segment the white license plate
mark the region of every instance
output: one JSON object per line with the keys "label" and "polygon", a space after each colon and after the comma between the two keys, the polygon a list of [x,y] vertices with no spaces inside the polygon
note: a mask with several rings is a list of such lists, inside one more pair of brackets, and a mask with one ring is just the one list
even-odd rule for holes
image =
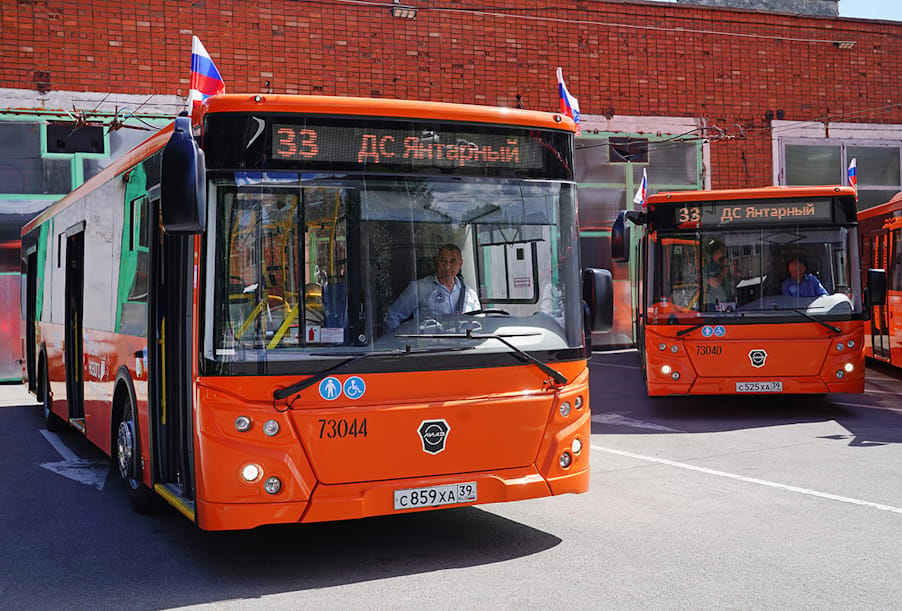
{"label": "white license plate", "polygon": [[411,489],[394,490],[394,509],[399,510],[423,507],[432,507],[472,502],[477,501],[477,482],[471,482]]}
{"label": "white license plate", "polygon": [[736,382],[736,393],[758,393],[781,392],[783,391],[783,385],[781,381],[769,381],[765,382]]}

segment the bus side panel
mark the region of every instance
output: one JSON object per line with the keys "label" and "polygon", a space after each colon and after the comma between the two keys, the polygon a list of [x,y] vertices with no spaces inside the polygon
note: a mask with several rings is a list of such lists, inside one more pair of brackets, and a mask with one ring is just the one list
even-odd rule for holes
{"label": "bus side panel", "polygon": [[136,392],[138,403],[136,407],[142,440],[141,446],[142,450],[148,448],[146,436],[146,377],[143,360],[133,355],[137,352],[142,352],[146,347],[146,338],[133,337],[107,332],[87,331],[85,335],[84,348],[85,369],[84,373],[85,387],[85,407],[86,433],[89,440],[110,456],[112,452],[112,425],[111,421],[116,378],[121,366],[128,370]]}
{"label": "bus side panel", "polygon": [[[902,367],[902,290],[890,290],[887,295],[887,306],[889,313],[890,357],[890,363],[896,367]],[[898,270],[896,274],[902,277],[902,265],[897,263]]]}
{"label": "bus side panel", "polygon": [[84,277],[83,354],[84,406],[87,438],[109,455],[111,451],[111,417],[115,378],[120,365],[128,365],[126,349],[114,333],[115,329],[120,260],[123,231],[123,203],[127,182],[112,179],[84,197],[85,236],[84,245],[85,272]]}
{"label": "bus side panel", "polygon": [[68,419],[67,393],[65,379],[65,366],[63,352],[63,343],[64,329],[62,324],[56,324],[48,322],[38,322],[38,328],[37,339],[38,345],[44,344],[48,369],[45,373],[48,377],[52,399],[52,411],[65,420]]}

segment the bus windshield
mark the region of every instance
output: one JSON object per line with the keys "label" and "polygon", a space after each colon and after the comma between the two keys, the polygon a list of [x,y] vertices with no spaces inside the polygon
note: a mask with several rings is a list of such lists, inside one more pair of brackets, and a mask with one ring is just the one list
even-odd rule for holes
{"label": "bus windshield", "polygon": [[[522,350],[543,352],[542,359],[571,358],[582,345],[582,296],[562,289],[579,285],[578,254],[575,247],[575,190],[570,182],[430,176],[365,176],[349,174],[247,173],[224,174],[213,180],[205,283],[204,357],[221,373],[244,371],[240,365],[278,363],[315,363],[331,356],[344,359],[350,354],[443,351],[465,359],[477,354],[510,352],[511,348],[484,335],[498,334]],[[460,313],[442,315],[415,308],[406,320],[391,320],[389,310],[410,283],[435,274],[436,254],[447,243],[459,248],[463,264],[457,281],[471,297]]]}
{"label": "bus windshield", "polygon": [[857,232],[855,226],[784,225],[779,227],[748,229],[737,231],[662,231],[652,234],[649,249],[653,251],[654,281],[649,296],[649,322],[660,324],[688,323],[697,317],[709,316],[721,319],[772,319],[782,317],[794,320],[813,316],[846,319],[861,313],[860,280],[858,275]]}

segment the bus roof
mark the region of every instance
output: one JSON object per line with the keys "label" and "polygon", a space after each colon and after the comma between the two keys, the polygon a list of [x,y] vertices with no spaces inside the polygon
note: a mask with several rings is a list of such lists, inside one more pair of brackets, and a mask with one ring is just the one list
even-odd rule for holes
{"label": "bus roof", "polygon": [[[296,95],[223,94],[210,97],[194,110],[192,119],[195,125],[202,124],[205,114],[237,112],[262,112],[308,114],[327,116],[350,116],[386,118],[431,119],[460,122],[524,126],[575,132],[575,125],[572,119],[562,114],[509,108],[437,102],[387,99]],[[173,129],[173,124],[169,124],[127,153],[113,162],[97,175],[51,205],[22,228],[21,234],[25,235],[98,185],[126,171],[148,156],[165,146]]]}
{"label": "bus roof", "polygon": [[887,202],[871,207],[859,211],[859,219],[869,218],[886,214],[902,209],[902,192],[899,192]]}
{"label": "bus roof", "polygon": [[700,201],[720,201],[737,200],[806,197],[843,196],[856,196],[855,188],[836,185],[829,186],[811,186],[797,187],[773,186],[758,188],[713,190],[679,191],[665,192],[649,195],[647,200],[649,204],[682,203]]}
{"label": "bus roof", "polygon": [[336,97],[298,95],[228,94],[209,97],[194,114],[195,123],[202,122],[204,114],[227,112],[263,112],[312,114],[327,116],[343,115],[388,118],[433,119],[445,121],[526,126],[539,128],[575,131],[575,125],[571,119],[563,114],[510,108],[450,103],[374,98]]}

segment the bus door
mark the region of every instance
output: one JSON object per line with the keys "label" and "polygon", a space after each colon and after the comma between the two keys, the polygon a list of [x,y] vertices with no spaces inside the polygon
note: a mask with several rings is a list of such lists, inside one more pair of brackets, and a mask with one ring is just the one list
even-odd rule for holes
{"label": "bus door", "polygon": [[37,271],[37,248],[32,246],[26,254],[26,261],[25,322],[25,353],[28,389],[33,392],[37,392],[36,369],[36,334],[35,327],[36,323]]}
{"label": "bus door", "polygon": [[149,293],[148,380],[150,437],[152,450],[153,480],[164,488],[163,494],[176,503],[186,515],[192,514],[195,495],[193,449],[191,343],[192,331],[193,237],[168,235],[161,230],[159,222],[159,195],[151,195],[149,232],[150,285],[154,289]]}
{"label": "bus door", "polygon": [[64,339],[65,343],[64,354],[67,399],[69,422],[84,433],[83,337],[84,255],[84,223],[80,223],[66,231],[66,266],[65,289],[65,324]]}
{"label": "bus door", "polygon": [[[888,313],[889,309],[885,302],[883,305],[871,305],[871,325],[873,356],[879,360],[890,361],[890,345]],[[886,263],[888,259],[888,233],[884,231],[873,236],[873,268],[886,269]]]}

